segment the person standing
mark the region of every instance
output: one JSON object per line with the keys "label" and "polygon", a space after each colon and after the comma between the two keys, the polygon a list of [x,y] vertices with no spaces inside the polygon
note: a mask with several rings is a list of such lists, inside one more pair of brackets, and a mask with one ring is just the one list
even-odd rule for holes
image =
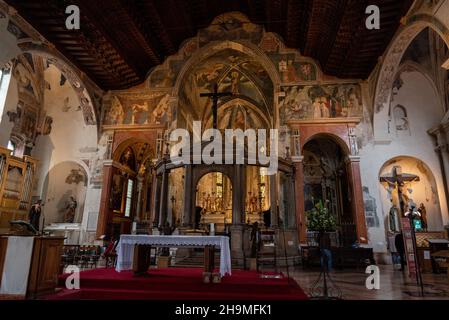
{"label": "person standing", "polygon": [[41,207],[42,205],[42,200],[39,199],[32,205],[30,210],[29,213],[29,217],[30,223],[35,229],[35,230],[39,232],[40,228],[39,230],[40,217],[42,209]]}
{"label": "person standing", "polygon": [[395,246],[400,259],[401,267],[401,269],[399,270],[403,271],[404,270],[405,262],[405,248],[403,236],[402,232],[399,233],[395,235]]}

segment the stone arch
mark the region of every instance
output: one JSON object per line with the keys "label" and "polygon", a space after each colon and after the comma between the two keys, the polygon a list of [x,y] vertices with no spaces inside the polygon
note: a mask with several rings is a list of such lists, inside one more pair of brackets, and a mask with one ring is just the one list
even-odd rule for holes
{"label": "stone arch", "polygon": [[303,150],[307,143],[317,138],[325,138],[330,140],[334,142],[339,146],[346,156],[352,155],[351,154],[350,147],[346,141],[336,134],[327,132],[319,132],[321,133],[317,133],[305,138],[304,142],[302,144],[302,150]]}
{"label": "stone arch", "polygon": [[183,66],[176,80],[172,93],[173,95],[177,96],[180,92],[182,83],[184,82],[187,74],[194,68],[196,64],[201,62],[217,53],[226,49],[231,49],[240,52],[256,59],[261,62],[271,79],[275,87],[281,83],[279,75],[273,63],[260,48],[253,44],[248,42],[241,42],[226,40],[221,42],[212,42],[202,47],[195,52]]}
{"label": "stone arch", "polygon": [[[187,61],[183,66],[177,78],[172,90],[172,97],[182,97],[185,89],[185,84],[194,69],[203,64],[207,63],[208,59],[213,59],[214,56],[218,55],[226,50],[230,50],[251,59],[265,71],[270,83],[270,87],[269,91],[270,97],[261,92],[260,88],[255,84],[256,91],[260,97],[263,97],[263,103],[268,109],[274,119],[278,119],[276,95],[280,84],[280,77],[273,63],[263,51],[253,44],[245,41],[240,42],[228,40],[217,42],[212,42],[197,50]],[[178,115],[184,114],[181,101],[178,98],[174,107],[178,109]],[[239,69],[240,74],[244,74],[242,70]],[[246,78],[252,80],[252,78],[246,75]]]}
{"label": "stone arch", "polygon": [[[397,166],[402,167],[402,173],[417,175],[421,180],[413,183],[405,190],[407,198],[411,198],[418,208],[422,202],[427,210],[427,218],[430,231],[443,231],[443,215],[437,180],[430,166],[424,161],[414,156],[404,154],[395,156],[384,162],[380,168],[378,173],[378,177],[385,175],[391,175],[392,167]],[[386,230],[388,230],[388,216],[391,205],[390,200],[395,195],[391,194],[396,190],[389,190],[380,182],[378,182],[379,190],[379,194],[383,208]],[[412,190],[411,194],[408,189]]]}
{"label": "stone arch", "polygon": [[78,97],[83,114],[83,117],[86,125],[97,125],[97,121],[98,117],[97,110],[94,105],[94,100],[92,99],[92,95],[85,83],[85,79],[77,74],[74,70],[76,70],[66,58],[58,54],[53,53],[50,49],[43,46],[28,45],[22,44],[21,47],[24,53],[27,52],[40,56],[56,66],[59,71],[66,77],[72,88],[76,93]]}
{"label": "stone arch", "polygon": [[[429,72],[419,64],[413,61],[406,60],[399,67],[394,79],[397,79],[403,73],[408,71],[412,71],[417,72],[423,75],[429,83],[434,91],[435,95],[435,96],[439,96],[439,92],[435,83],[435,81],[429,73]],[[446,111],[444,109],[444,97],[442,97],[441,106],[440,105],[442,112]],[[389,110],[389,114],[391,114],[391,108],[392,106],[390,102]]]}
{"label": "stone arch", "polygon": [[386,139],[385,135],[387,135],[388,130],[385,123],[381,119],[385,118],[386,114],[389,110],[389,105],[391,100],[393,83],[398,72],[403,55],[412,42],[418,35],[423,30],[428,27],[434,30],[445,42],[449,48],[449,30],[440,21],[433,17],[425,14],[419,14],[411,17],[407,19],[407,24],[396,36],[389,47],[382,62],[381,67],[377,81],[374,99],[374,106],[373,119],[374,135],[376,139]]}
{"label": "stone arch", "polygon": [[45,204],[44,210],[45,224],[66,222],[64,218],[67,202],[72,195],[78,204],[75,213],[74,222],[81,223],[83,219],[84,208],[89,179],[89,175],[86,166],[80,162],[68,160],[60,162],[50,167],[45,176],[44,184],[42,192],[42,198]]}
{"label": "stone arch", "polygon": [[114,149],[112,153],[112,160],[117,162],[122,163],[122,156],[127,150],[131,150],[132,154],[132,159],[133,165],[129,167],[133,172],[138,173],[143,164],[147,170],[148,163],[154,158],[154,151],[148,142],[141,138],[132,137],[120,142]]}
{"label": "stone arch", "polygon": [[[264,125],[265,130],[266,129],[271,128],[273,125],[272,121],[263,113],[261,109],[256,106],[253,102],[241,97],[237,97],[237,98],[232,99],[223,103],[219,106],[219,114],[221,110],[222,111],[226,111],[227,108],[231,108],[232,106],[237,104],[241,104],[248,107],[250,110],[254,112]],[[210,117],[205,124],[205,128],[207,128],[211,127],[212,120]]]}

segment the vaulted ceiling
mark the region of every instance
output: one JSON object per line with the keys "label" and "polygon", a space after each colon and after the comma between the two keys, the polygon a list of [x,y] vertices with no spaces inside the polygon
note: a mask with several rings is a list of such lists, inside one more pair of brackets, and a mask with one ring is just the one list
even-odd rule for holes
{"label": "vaulted ceiling", "polygon": [[[22,0],[6,0],[7,3],[17,9],[20,15],[52,43],[63,54],[94,80],[103,89],[124,89],[142,82],[151,68],[163,62],[166,57],[176,52],[183,41],[195,35],[199,29],[207,27],[217,15],[231,11],[239,11],[247,15],[252,22],[263,25],[267,31],[275,32],[282,36],[287,46],[298,49],[303,55],[311,57],[319,61],[325,74],[342,78],[367,78],[377,63],[399,26],[401,17],[405,14],[412,4],[414,0],[147,0],[42,0],[38,1]],[[65,25],[65,7],[71,4],[79,5],[81,12],[81,30],[66,30]],[[379,6],[381,11],[381,30],[369,30],[365,28],[366,6],[375,4]]]}

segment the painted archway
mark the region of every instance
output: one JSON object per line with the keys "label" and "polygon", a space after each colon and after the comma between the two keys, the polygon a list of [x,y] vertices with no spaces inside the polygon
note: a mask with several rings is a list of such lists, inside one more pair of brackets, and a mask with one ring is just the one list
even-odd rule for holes
{"label": "painted archway", "polygon": [[423,30],[428,27],[436,31],[449,47],[449,30],[440,21],[433,17],[425,14],[422,14],[410,17],[406,20],[406,24],[403,28],[397,35],[389,47],[382,62],[382,66],[377,80],[376,91],[374,99],[373,124],[375,140],[384,140],[389,139],[388,128],[388,123],[382,120],[388,115],[393,89],[393,83],[398,72],[400,64],[405,52],[412,42],[419,34]]}

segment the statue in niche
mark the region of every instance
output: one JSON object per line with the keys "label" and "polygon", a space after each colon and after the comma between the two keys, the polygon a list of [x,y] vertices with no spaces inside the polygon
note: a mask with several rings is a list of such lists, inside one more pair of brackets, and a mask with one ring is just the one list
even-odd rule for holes
{"label": "statue in niche", "polygon": [[211,212],[211,197],[209,193],[208,193],[204,200],[204,204],[203,205],[206,211],[207,212]]}
{"label": "statue in niche", "polygon": [[217,193],[213,192],[212,191],[212,195],[210,197],[210,210],[211,212],[215,212],[217,211],[216,208],[216,198],[217,198],[215,194]]}
{"label": "statue in niche", "polygon": [[427,212],[426,208],[423,203],[421,203],[419,209],[418,207],[418,212],[422,215],[420,216],[421,222],[421,226],[424,231],[427,231],[428,227],[427,218]]}
{"label": "statue in niche", "polygon": [[217,212],[222,212],[223,210],[223,199],[221,195],[218,195],[215,201],[215,208]]}
{"label": "statue in niche", "polygon": [[70,196],[70,197],[65,209],[65,216],[64,221],[67,223],[73,223],[75,218],[75,213],[77,206],[77,202],[73,196]]}
{"label": "statue in niche", "polygon": [[391,232],[399,232],[398,214],[398,210],[396,206],[392,203],[392,205],[389,212],[389,228]]}

